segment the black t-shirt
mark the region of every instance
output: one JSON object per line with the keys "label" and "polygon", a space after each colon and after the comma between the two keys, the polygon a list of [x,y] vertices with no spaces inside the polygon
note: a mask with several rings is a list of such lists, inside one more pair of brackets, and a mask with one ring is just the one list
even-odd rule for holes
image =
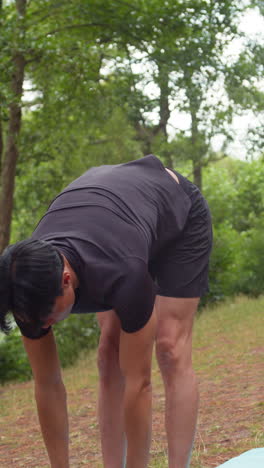
{"label": "black t-shirt", "polygon": [[[128,332],[134,332],[140,329],[146,324],[152,313],[156,292],[156,287],[148,271],[148,263],[164,245],[180,235],[186,222],[191,203],[189,198],[168,173],[158,158],[151,155],[128,163],[110,166],[103,166],[92,168],[73,182],[55,198],[33,233],[32,237],[52,243],[65,255],[78,277],[79,285],[72,313],[86,313],[114,309],[120,318],[122,329]],[[37,336],[19,322],[22,334],[31,338],[37,338],[48,332],[47,329]]]}

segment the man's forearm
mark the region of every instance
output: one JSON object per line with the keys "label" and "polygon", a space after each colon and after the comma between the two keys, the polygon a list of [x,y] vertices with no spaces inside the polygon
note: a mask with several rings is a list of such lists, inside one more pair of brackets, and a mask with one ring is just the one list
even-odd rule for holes
{"label": "man's forearm", "polygon": [[35,394],[40,424],[44,441],[47,449],[51,464],[51,468],[69,468],[69,452],[68,447],[69,443],[68,430],[68,422],[66,398],[66,394],[64,385],[62,381],[46,385],[35,383]]}
{"label": "man's forearm", "polygon": [[151,385],[140,388],[140,390],[132,389],[127,388],[125,392],[124,405],[125,428],[127,440],[127,461],[126,468],[146,468],[148,464],[151,439],[152,411],[152,396]]}

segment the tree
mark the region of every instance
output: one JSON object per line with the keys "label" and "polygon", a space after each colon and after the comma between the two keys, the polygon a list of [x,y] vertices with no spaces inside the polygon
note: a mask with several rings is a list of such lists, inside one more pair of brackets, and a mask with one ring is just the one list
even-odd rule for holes
{"label": "tree", "polygon": [[263,129],[264,117],[264,92],[262,84],[264,69],[264,43],[253,39],[245,41],[245,46],[239,55],[238,59],[226,69],[225,81],[229,99],[233,104],[236,109],[237,113],[242,115],[246,111],[250,111],[254,125],[248,130],[248,143],[247,145],[249,153],[255,156],[263,151],[264,137]]}
{"label": "tree", "polygon": [[[23,49],[25,38],[25,20],[27,0],[16,0],[16,14],[11,20],[13,24],[13,28],[12,43],[10,36],[6,35],[3,41],[10,41],[6,46],[10,51],[10,97],[8,105],[8,109],[9,119],[5,139],[5,149],[3,153],[3,133],[2,124],[0,127],[1,154],[4,154],[1,158],[1,186],[0,209],[0,251],[7,245],[10,235],[10,229],[13,206],[13,197],[16,165],[18,157],[18,140],[21,124],[21,101],[26,61]],[[0,8],[3,9],[3,4]]]}
{"label": "tree", "polygon": [[[22,0],[17,0],[1,6],[3,15],[1,40],[2,68],[4,75],[4,85],[0,92],[4,97],[4,104],[0,110],[1,119],[0,124],[1,135],[0,140],[0,150],[4,145],[3,158],[1,155],[0,231],[0,253],[9,242],[14,200],[15,175],[19,158],[19,141],[21,134],[22,108],[27,106],[22,102],[23,85],[25,77],[32,82],[33,86],[38,93],[36,103],[41,109],[41,118],[49,131],[59,122],[62,133],[60,139],[53,138],[53,153],[59,154],[62,138],[77,120],[77,105],[72,104],[78,102],[81,109],[84,96],[89,96],[88,101],[93,114],[100,115],[96,99],[99,94],[97,89],[102,88],[100,81],[100,72],[105,51],[104,50],[111,41],[117,41],[116,23],[120,24],[129,7],[125,3],[119,7],[119,15],[114,16],[113,5],[109,5],[107,11],[101,1],[86,2],[72,0],[66,3],[55,3],[51,1],[41,0],[36,4]],[[96,127],[89,122],[90,136]],[[93,143],[97,144],[101,137],[96,138],[93,132]],[[58,132],[53,131],[54,135],[58,136]],[[105,141],[105,134],[101,140]],[[52,141],[49,137],[47,143]]]}
{"label": "tree", "polygon": [[[132,70],[140,60],[147,72],[133,76],[135,81],[131,80],[131,94],[147,85],[151,81],[156,84],[159,93],[145,111],[138,98],[133,103],[139,106],[138,111],[133,113],[136,118],[135,127],[144,146],[150,152],[155,148],[167,164],[172,166],[182,157],[180,152],[184,152],[192,162],[194,183],[202,187],[202,168],[211,161],[219,158],[211,149],[212,139],[218,134],[226,136],[221,157],[231,137],[230,126],[233,114],[233,109],[224,90],[224,78],[227,68],[223,53],[234,38],[240,36],[237,27],[238,19],[246,4],[233,0],[206,2],[202,1],[182,2],[168,1],[164,4],[153,0],[142,6],[136,13],[138,18],[137,38],[127,37],[128,57]],[[175,140],[169,143],[169,127],[172,110],[176,109],[188,114],[191,126],[187,132],[176,131]],[[159,121],[155,125],[148,117],[148,111],[152,112],[156,108]],[[149,24],[152,24],[152,32],[149,36]],[[138,59],[138,52],[142,53]]]}
{"label": "tree", "polygon": [[[1,4],[2,16],[0,43],[1,49],[0,71],[2,75],[0,117],[1,188],[0,199],[0,252],[9,241],[16,175],[27,178],[27,165],[31,174],[43,174],[43,170],[50,171],[47,181],[54,175],[54,186],[68,181],[68,176],[79,175],[79,170],[92,164],[119,161],[156,151],[168,166],[173,166],[185,157],[192,163],[193,179],[201,188],[202,182],[202,168],[217,156],[211,151],[211,139],[219,132],[229,137],[228,125],[231,121],[233,109],[227,99],[208,100],[209,95],[215,96],[216,83],[224,84],[223,76],[227,68],[221,53],[236,34],[236,19],[244,5],[240,6],[238,0],[194,0],[187,2],[168,0],[162,3],[158,0],[128,2],[116,0],[110,2],[75,0],[66,2],[17,0]],[[177,132],[172,141],[169,129],[171,114],[175,108],[188,114],[191,122],[189,132]],[[34,103],[22,100],[23,84],[25,80],[31,84],[36,96]],[[144,88],[152,82],[159,91],[154,98],[149,97]],[[157,122],[149,114],[157,112]],[[143,66],[139,72],[134,69],[137,65]],[[23,198],[20,185],[18,194]],[[22,110],[24,125],[21,128]],[[123,131],[118,133],[118,125]]]}

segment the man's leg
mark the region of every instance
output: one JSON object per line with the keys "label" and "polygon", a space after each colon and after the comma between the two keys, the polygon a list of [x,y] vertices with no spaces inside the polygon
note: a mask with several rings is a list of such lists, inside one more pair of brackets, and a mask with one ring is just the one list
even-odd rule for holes
{"label": "man's leg", "polygon": [[119,350],[120,322],[114,311],[97,313],[97,317],[101,331],[98,353],[99,385],[98,415],[101,438],[102,452],[105,468],[123,468],[125,461],[125,438],[124,434],[122,405],[124,388],[124,382],[119,365]]}
{"label": "man's leg", "polygon": [[165,420],[168,444],[168,448],[169,468],[188,468],[190,460],[196,425],[199,398],[196,377],[192,367],[192,331],[194,315],[199,302],[199,298],[174,298],[157,296],[156,304],[158,319],[156,347],[157,358],[164,382],[166,399]]}

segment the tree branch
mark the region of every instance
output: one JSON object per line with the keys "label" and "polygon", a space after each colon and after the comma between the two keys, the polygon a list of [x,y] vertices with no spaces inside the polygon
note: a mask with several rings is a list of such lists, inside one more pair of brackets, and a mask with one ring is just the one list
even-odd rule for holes
{"label": "tree branch", "polygon": [[[54,10],[58,9],[64,6],[65,8],[65,2],[59,2],[61,3],[53,4],[49,5],[49,13],[46,14],[40,18],[39,19],[39,20],[34,22],[28,23],[29,26],[33,26],[36,25],[45,20],[51,16],[52,16],[53,18],[56,13],[56,10],[54,13]],[[41,9],[31,12],[31,16],[38,15],[44,10],[44,9],[45,8]]]}
{"label": "tree branch", "polygon": [[61,32],[69,30],[82,28],[95,27],[100,27],[104,28],[108,26],[106,24],[98,23],[85,23],[81,24],[75,24],[66,26],[59,28],[57,28],[53,30],[48,32],[44,35],[39,36],[35,39],[38,40],[45,37],[54,35]]}

